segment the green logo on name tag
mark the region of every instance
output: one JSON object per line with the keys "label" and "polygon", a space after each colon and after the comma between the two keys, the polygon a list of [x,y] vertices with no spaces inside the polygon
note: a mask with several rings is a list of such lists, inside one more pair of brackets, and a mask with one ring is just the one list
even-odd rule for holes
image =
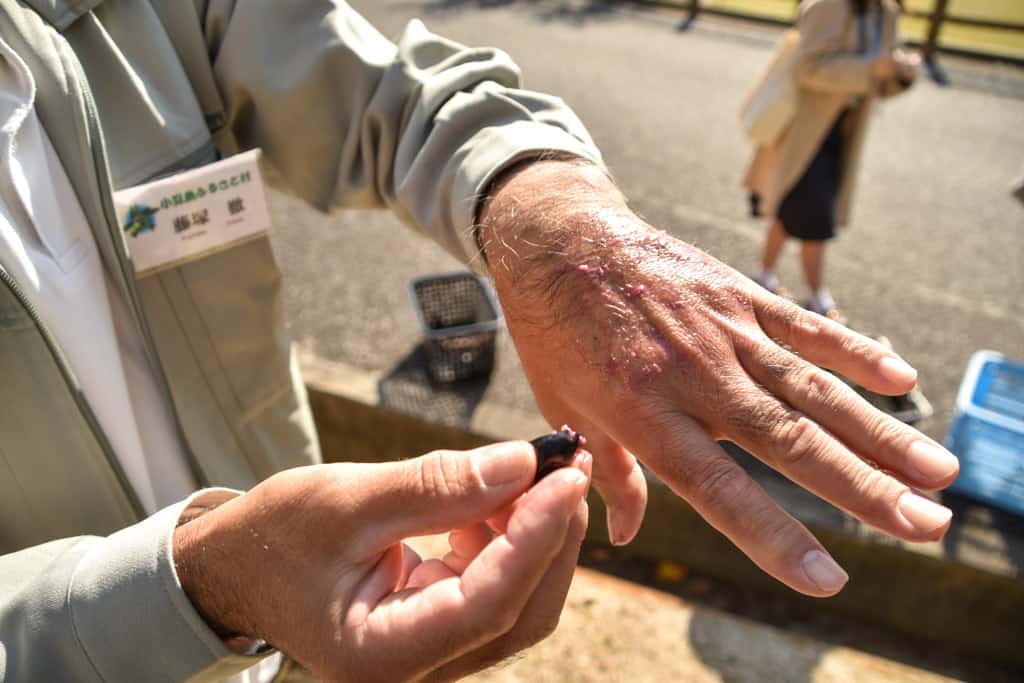
{"label": "green logo on name tag", "polygon": [[135,204],[130,206],[125,220],[124,231],[131,235],[133,238],[144,232],[151,232],[155,230],[156,224],[155,213],[159,210],[140,204]]}

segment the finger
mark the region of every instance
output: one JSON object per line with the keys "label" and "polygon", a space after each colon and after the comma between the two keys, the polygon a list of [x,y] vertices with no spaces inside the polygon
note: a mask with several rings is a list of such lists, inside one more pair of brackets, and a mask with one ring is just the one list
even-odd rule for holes
{"label": "finger", "polygon": [[[510,519],[507,532],[493,540],[467,568],[463,575],[434,583],[418,591],[405,591],[385,599],[360,623],[347,622],[347,626],[359,630],[367,656],[387,656],[387,669],[402,680],[420,675],[508,632],[518,620],[524,606],[564,544],[570,522],[586,489],[586,477],[573,467],[555,472],[540,482],[525,495]],[[369,671],[383,665],[379,662],[366,662]],[[366,599],[361,588],[357,593],[357,601]]]}
{"label": "finger", "polygon": [[514,509],[514,503],[513,506],[500,510],[500,511],[486,520],[486,523],[493,532],[499,534],[504,533],[507,527],[508,521]]}
{"label": "finger", "polygon": [[[587,476],[588,482],[591,481],[594,463],[594,457],[590,452],[581,448],[576,451],[570,466],[577,468]],[[508,520],[515,508],[515,503],[512,505],[503,509],[486,521],[487,526],[496,533],[504,533],[507,527]]]}
{"label": "finger", "polygon": [[642,523],[647,503],[647,486],[644,474],[635,456],[598,429],[588,438],[588,447],[594,455],[593,476],[593,485],[605,502],[609,537],[613,545],[625,545],[635,537]]}
{"label": "finger", "polygon": [[872,406],[847,385],[833,376],[789,353],[765,339],[763,343],[737,349],[739,359],[750,375],[769,391],[809,416],[830,432],[857,454],[919,488],[938,489],[948,486],[957,476],[960,467],[955,456],[921,433]]}
{"label": "finger", "polygon": [[528,442],[504,442],[469,451],[439,451],[405,461],[376,464],[360,468],[358,491],[346,490],[345,496],[358,496],[360,511],[366,521],[361,539],[371,553],[407,537],[444,532],[484,520],[511,502],[530,486],[536,469],[536,456]]}
{"label": "finger", "polygon": [[403,553],[402,554],[403,563],[402,572],[402,578],[398,585],[399,591],[407,586],[409,579],[415,570],[423,561],[419,553],[405,543],[401,544]]}
{"label": "finger", "polygon": [[872,391],[889,395],[899,395],[910,391],[916,383],[917,372],[896,354],[881,344],[825,317],[805,310],[786,300],[766,293],[758,292],[755,296],[755,312],[759,323],[768,336],[791,348],[812,363],[834,370]]}
{"label": "finger", "polygon": [[477,524],[453,531],[449,536],[449,545],[453,553],[464,558],[471,559],[480,553],[492,539],[493,535],[488,527],[484,524]]}
{"label": "finger", "polygon": [[358,599],[353,601],[349,611],[347,617],[360,623],[367,618],[374,606],[387,596],[393,593],[402,586],[405,563],[404,558],[404,544],[396,543],[387,548],[362,583],[359,590]]}
{"label": "finger", "polygon": [[485,645],[445,665],[431,673],[426,680],[431,681],[447,681],[458,680],[475,672],[489,668],[552,634],[557,627],[578,561],[580,549],[586,534],[588,515],[588,507],[585,500],[581,500],[570,524],[564,544],[542,580],[527,602],[518,621],[508,633]]}
{"label": "finger", "polygon": [[568,423],[578,427],[587,440],[587,449],[594,455],[592,482],[605,504],[607,525],[610,541],[615,545],[625,545],[633,539],[641,526],[646,509],[648,493],[646,479],[636,457],[590,420],[581,416],[572,409],[562,409],[558,413],[568,415]]}
{"label": "finger", "polygon": [[455,574],[461,574],[472,560],[481,552],[492,539],[493,535],[486,523],[481,523],[453,531],[449,535],[449,544],[451,551],[444,556],[443,561]]}
{"label": "finger", "polygon": [[590,420],[584,417],[572,406],[554,397],[559,393],[550,388],[545,391],[535,392],[542,411],[552,424],[568,424],[587,438],[587,448],[594,456],[593,483],[605,503],[608,529],[611,542],[616,545],[626,544],[633,539],[641,526],[646,509],[648,493],[646,479],[635,457],[604,430]]}
{"label": "finger", "polygon": [[939,540],[949,526],[951,511],[913,492],[904,483],[865,462],[803,412],[782,403],[751,382],[747,391],[736,385],[741,398],[722,413],[723,431],[730,439],[797,483],[864,522],[900,538],[916,541]]}
{"label": "finger", "polygon": [[405,587],[408,589],[413,589],[422,588],[446,579],[457,577],[458,573],[452,570],[446,563],[436,559],[430,559],[417,566],[414,571],[410,575]]}
{"label": "finger", "polygon": [[728,538],[765,572],[797,591],[814,597],[827,597],[840,591],[849,577],[805,527],[776,504],[760,486],[692,419],[683,416],[659,430],[649,430],[642,433],[643,445],[636,450],[661,456],[646,458],[660,479],[691,504],[700,515]]}

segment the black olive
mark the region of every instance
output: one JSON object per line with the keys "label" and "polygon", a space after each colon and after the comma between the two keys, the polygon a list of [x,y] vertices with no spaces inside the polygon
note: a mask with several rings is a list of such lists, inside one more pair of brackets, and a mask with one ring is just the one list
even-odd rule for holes
{"label": "black olive", "polygon": [[537,458],[537,469],[534,484],[555,470],[570,465],[576,451],[580,444],[581,436],[567,427],[563,427],[560,431],[539,437],[530,442],[535,450]]}

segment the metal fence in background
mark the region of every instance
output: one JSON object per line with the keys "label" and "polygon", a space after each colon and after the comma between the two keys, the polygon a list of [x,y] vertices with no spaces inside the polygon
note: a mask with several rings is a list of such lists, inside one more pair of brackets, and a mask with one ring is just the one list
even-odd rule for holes
{"label": "metal fence in background", "polygon": [[[1024,21],[1007,18],[985,18],[950,11],[951,0],[918,0],[905,3],[904,16],[914,22],[924,22],[923,30],[907,42],[921,46],[924,57],[931,62],[939,50],[982,56],[1008,59],[1024,64]],[[645,0],[650,4],[674,7],[689,10],[692,17],[702,12],[740,16],[776,23],[791,23],[795,17],[800,0]],[[993,31],[1001,40],[988,42],[977,39],[965,41],[943,39],[944,29]],[[1008,3],[1020,2],[1024,5],[1024,0],[1007,0]]]}

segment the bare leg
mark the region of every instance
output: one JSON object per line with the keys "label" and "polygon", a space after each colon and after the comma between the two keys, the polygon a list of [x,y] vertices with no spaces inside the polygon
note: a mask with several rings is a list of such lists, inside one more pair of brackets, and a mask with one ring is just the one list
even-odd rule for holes
{"label": "bare leg", "polygon": [[773,271],[788,237],[780,220],[776,218],[770,225],[766,236],[762,258],[762,266],[765,271]]}
{"label": "bare leg", "polygon": [[825,241],[801,241],[801,258],[805,280],[808,288],[812,295],[818,292],[822,287],[822,274],[823,272]]}

